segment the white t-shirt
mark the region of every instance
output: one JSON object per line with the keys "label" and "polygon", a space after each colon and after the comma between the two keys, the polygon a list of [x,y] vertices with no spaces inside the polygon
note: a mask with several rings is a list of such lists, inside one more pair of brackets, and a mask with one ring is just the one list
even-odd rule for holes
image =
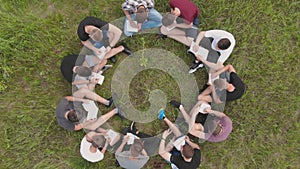
{"label": "white t-shirt", "polygon": [[[205,37],[212,37],[213,39],[212,45],[212,49],[216,50],[216,51],[220,52],[221,56],[220,54],[219,62],[220,62],[224,63],[228,58],[232,52],[233,49],[235,45],[235,40],[234,36],[230,33],[226,31],[222,30],[210,30],[205,32]],[[222,38],[228,38],[231,43],[231,44],[228,49],[224,50],[222,50],[216,49],[216,46],[220,39],[224,39]]]}
{"label": "white t-shirt", "polygon": [[86,135],[82,140],[81,142],[80,149],[81,156],[88,161],[92,162],[96,162],[100,161],[104,158],[104,154],[102,153],[97,149],[98,150],[94,153],[90,152],[90,147],[92,144],[86,140]]}

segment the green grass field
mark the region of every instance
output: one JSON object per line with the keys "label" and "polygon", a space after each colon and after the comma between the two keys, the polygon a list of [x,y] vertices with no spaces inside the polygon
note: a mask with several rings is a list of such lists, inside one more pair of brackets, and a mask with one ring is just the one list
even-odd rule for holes
{"label": "green grass field", "polygon": [[[33,0],[14,0],[10,1],[0,0],[0,100],[0,136],[0,168],[111,168],[116,169],[114,155],[107,152],[103,161],[93,164],[82,159],[79,152],[79,145],[85,131],[75,132],[68,132],[57,125],[55,114],[55,108],[61,97],[71,94],[71,85],[64,80],[59,69],[61,59],[66,55],[72,53],[78,54],[82,47],[76,33],[79,22],[87,15],[92,15],[108,21],[112,21],[124,16],[121,7],[122,0],[99,0],[95,1],[65,0],[47,0],[43,1]],[[233,121],[234,129],[231,135],[225,142],[217,143],[205,143],[200,145],[202,150],[202,162],[200,168],[300,168],[300,114],[300,58],[300,34],[299,30],[300,12],[300,1],[292,0],[266,1],[259,1],[223,0],[206,2],[193,0],[202,9],[200,30],[221,29],[229,31],[235,36],[237,42],[232,54],[226,63],[232,63],[247,86],[246,92],[242,99],[226,104],[225,112]],[[149,91],[159,88],[165,92],[168,100],[173,99],[180,99],[178,87],[166,73],[150,70],[139,74],[131,83],[130,96],[133,104],[139,109],[145,109],[149,106],[148,97]],[[179,55],[189,66],[193,59],[186,56],[186,47],[170,39],[163,40],[154,38],[153,34],[143,35],[123,40],[135,51],[145,48],[160,47]],[[149,124],[137,124],[138,128],[147,133],[154,134],[166,128],[165,124],[156,120]],[[110,78],[113,74],[114,69],[110,69],[106,75],[107,79],[101,89],[96,91],[101,95],[107,97],[111,96],[110,89]],[[119,117],[114,117],[108,122],[117,130],[129,125],[130,121],[121,121]],[[166,12],[169,6],[167,0],[156,0],[156,9],[160,12]],[[200,87],[205,83],[205,76],[206,70],[202,69],[194,74]],[[159,156],[152,157],[145,168],[153,168],[155,161],[163,162],[165,168],[171,168]],[[173,113],[172,119],[178,112],[168,105],[166,109]],[[127,56],[123,54],[118,54],[118,64]],[[101,106],[101,111],[105,112],[110,110]]]}

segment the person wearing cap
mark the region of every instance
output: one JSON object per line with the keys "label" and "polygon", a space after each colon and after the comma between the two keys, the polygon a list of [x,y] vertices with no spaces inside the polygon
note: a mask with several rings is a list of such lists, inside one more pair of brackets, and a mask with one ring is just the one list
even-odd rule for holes
{"label": "person wearing cap", "polygon": [[84,46],[93,51],[96,56],[98,56],[102,54],[101,47],[105,47],[105,55],[101,59],[98,64],[100,71],[105,64],[106,64],[108,58],[113,62],[117,61],[116,60],[113,56],[121,52],[123,52],[129,55],[133,54],[130,50],[125,44],[115,47],[116,45],[119,41],[122,34],[122,32],[118,27],[93,16],[86,16],[80,23],[78,27],[77,32],[79,38]]}
{"label": "person wearing cap", "polygon": [[138,31],[150,28],[153,28],[161,26],[161,22],[162,18],[161,14],[157,11],[155,10],[154,5],[154,0],[127,0],[122,4],[122,8],[125,15],[126,15],[124,25],[124,34],[127,36],[131,36],[135,34],[135,32],[128,31],[127,29],[128,25],[126,24],[130,24],[131,27],[136,28],[137,28]]}
{"label": "person wearing cap", "polygon": [[187,136],[194,142],[196,143],[197,142],[206,140],[210,142],[220,142],[226,140],[232,130],[232,123],[231,119],[222,112],[216,111],[217,110],[212,110],[210,105],[206,102],[201,100],[197,102],[195,106],[192,109],[189,114],[186,111],[181,103],[174,100],[173,100],[169,103],[173,106],[179,109],[183,116],[186,123],[188,124],[189,128]]}
{"label": "person wearing cap", "polygon": [[198,31],[198,27],[200,22],[199,19],[200,10],[198,8],[195,4],[189,0],[170,0],[169,3],[171,8],[171,12],[166,14],[163,18],[162,21],[162,25],[163,25],[160,30],[162,35],[159,35],[163,38],[169,37],[187,46],[190,46],[193,40],[197,37]]}
{"label": "person wearing cap", "polygon": [[211,74],[212,78],[214,78],[226,72],[230,73],[229,74],[229,79],[224,79],[220,78],[215,80],[205,89],[203,91],[198,97],[198,100],[204,100],[207,102],[213,102],[217,104],[223,103],[236,100],[240,98],[241,98],[245,91],[245,85],[241,79],[237,74],[235,68],[230,64],[223,67],[217,71]]}
{"label": "person wearing cap", "polygon": [[123,150],[125,145],[128,144],[129,139],[130,141],[130,137],[129,135],[125,135],[123,138],[122,142],[118,148],[115,153],[115,157],[122,168],[131,169],[139,169],[141,168],[148,162],[149,158],[148,154],[147,153],[144,148],[144,144],[142,140],[138,138],[135,138],[133,142],[133,144],[131,144],[129,150]]}

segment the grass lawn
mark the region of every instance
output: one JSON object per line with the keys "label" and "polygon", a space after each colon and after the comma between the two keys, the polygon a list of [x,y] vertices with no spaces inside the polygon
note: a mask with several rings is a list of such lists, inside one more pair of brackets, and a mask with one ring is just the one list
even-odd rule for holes
{"label": "grass lawn", "polygon": [[[92,15],[108,21],[112,21],[124,16],[121,7],[122,0],[98,0],[94,1],[66,0],[47,0],[43,1],[33,0],[19,0],[7,1],[1,0],[0,11],[0,112],[0,168],[79,168],[116,168],[114,155],[107,152],[103,161],[93,164],[82,159],[79,152],[79,145],[85,131],[75,132],[69,132],[58,126],[55,115],[55,108],[61,97],[71,94],[71,85],[64,80],[59,69],[61,59],[68,54],[73,53],[78,54],[82,48],[76,32],[78,24],[85,16]],[[300,168],[299,158],[300,154],[300,80],[300,58],[300,34],[299,30],[300,12],[300,2],[295,0],[261,1],[222,0],[205,2],[193,0],[202,9],[200,30],[221,29],[231,32],[236,37],[236,46],[226,63],[233,64],[246,85],[247,89],[242,99],[227,104],[224,111],[233,121],[234,130],[226,141],[219,143],[205,143],[200,145],[202,152],[202,162],[200,168]],[[180,92],[175,80],[166,73],[155,69],[141,72],[133,78],[130,84],[129,94],[131,103],[139,110],[144,111],[148,109],[150,105],[148,100],[150,91],[157,89],[164,91],[167,100],[174,99],[180,100]],[[150,48],[162,48],[173,53],[190,65],[193,59],[186,54],[186,47],[170,39],[155,39],[153,34],[123,39],[134,51]],[[119,53],[117,65],[107,71],[105,83],[96,92],[105,97],[111,96],[111,79],[117,66],[128,56]],[[157,120],[150,123],[136,125],[141,130],[150,134],[159,134],[167,125]],[[118,131],[130,124],[129,120],[121,121],[119,117],[114,117],[108,122]],[[205,83],[206,71],[203,69],[193,74],[200,88]],[[156,9],[160,12],[166,12],[169,6],[167,0],[156,0]],[[165,168],[171,168],[158,156],[152,156],[145,168],[153,168],[155,162],[159,161],[163,163]],[[170,106],[166,105],[170,118],[174,120],[178,112]],[[139,64],[146,64],[150,61],[141,59]],[[109,110],[100,105],[100,111],[105,112]]]}

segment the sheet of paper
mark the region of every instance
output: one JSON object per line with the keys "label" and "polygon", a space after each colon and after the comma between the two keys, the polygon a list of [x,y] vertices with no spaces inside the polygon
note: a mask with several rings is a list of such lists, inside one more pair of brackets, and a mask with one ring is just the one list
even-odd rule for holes
{"label": "sheet of paper", "polygon": [[136,136],[131,133],[129,133],[125,134],[129,136],[129,140],[127,142],[128,145],[130,145],[134,143],[134,139],[137,138]]}
{"label": "sheet of paper", "polygon": [[95,78],[99,79],[98,80],[98,82],[96,82],[100,85],[102,85],[104,81],[105,77],[102,75],[98,73],[92,72],[92,79]]}
{"label": "sheet of paper", "polygon": [[[130,20],[126,20],[126,27],[128,32],[138,32],[138,28],[136,28],[132,27],[129,21]],[[137,21],[132,21],[136,24],[137,24]]]}
{"label": "sheet of paper", "polygon": [[219,79],[219,75],[212,79],[212,74],[210,72],[209,75],[208,83],[211,84],[215,81],[213,80]]}
{"label": "sheet of paper", "polygon": [[83,103],[82,105],[84,109],[88,112],[87,116],[87,120],[93,119],[97,118],[98,110],[99,110],[97,105],[96,105],[94,101],[90,101],[87,103]]}
{"label": "sheet of paper", "polygon": [[179,138],[174,141],[173,144],[178,151],[180,151],[181,147],[181,146],[185,145],[185,136],[183,136]]}
{"label": "sheet of paper", "polygon": [[194,46],[198,44],[194,44],[196,43],[193,41],[190,47],[189,51],[193,53],[195,56],[200,55],[201,55],[204,60],[207,60],[208,55],[209,51],[206,49],[200,46],[199,47],[198,51],[196,53],[194,50]]}
{"label": "sheet of paper", "polygon": [[100,48],[101,54],[97,55],[97,56],[101,61],[103,59],[106,54],[106,48],[103,46]]}
{"label": "sheet of paper", "polygon": [[211,106],[210,105],[206,103],[202,103],[199,108],[199,112],[205,114],[207,114],[207,112],[203,111],[207,108],[211,108]]}

